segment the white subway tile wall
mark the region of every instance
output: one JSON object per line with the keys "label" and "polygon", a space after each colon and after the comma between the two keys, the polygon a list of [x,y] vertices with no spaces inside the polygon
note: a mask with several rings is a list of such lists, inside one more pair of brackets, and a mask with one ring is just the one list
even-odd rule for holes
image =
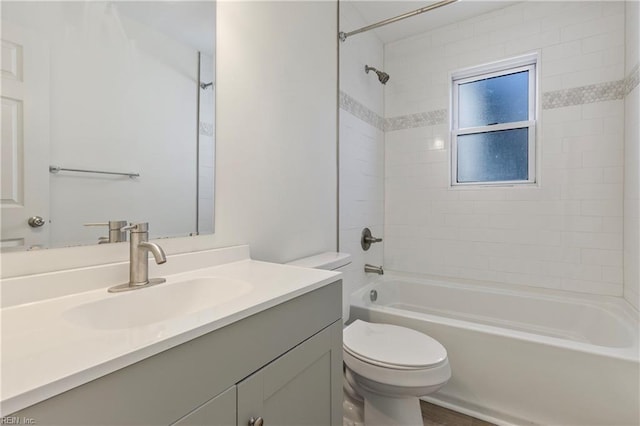
{"label": "white subway tile wall", "polygon": [[[393,77],[386,86],[384,115],[388,122],[401,123],[385,129],[385,266],[392,270],[608,295],[623,296],[623,191],[625,130],[625,94],[631,92],[626,86],[634,73],[625,74],[625,2],[524,2],[385,46],[385,70]],[[540,51],[540,87],[541,115],[538,125],[539,185],[535,187],[449,189],[449,111],[450,71],[527,53]],[[428,117],[445,117],[438,121]]]}
{"label": "white subway tile wall", "polygon": [[625,1],[625,7],[626,23],[625,27],[626,37],[626,61],[627,83],[625,103],[624,184],[624,297],[637,308],[640,309],[640,124],[640,89],[638,85],[638,63],[640,59],[640,1]]}
{"label": "white subway tile wall", "polygon": [[[374,276],[364,273],[364,264],[383,265],[383,243],[374,244],[365,253],[360,245],[361,233],[364,227],[369,227],[375,237],[382,237],[384,226],[384,133],[383,107],[384,87],[373,73],[366,74],[364,70],[366,64],[383,70],[383,44],[371,31],[349,39],[349,43],[340,43],[340,93],[339,138],[339,239],[340,251],[352,254],[352,264],[345,281],[343,297],[347,297]],[[367,24],[348,2],[341,2],[340,7],[340,30],[349,31]]]}
{"label": "white subway tile wall", "polygon": [[640,170],[639,166],[640,160],[640,127],[638,123],[640,115],[640,87],[636,86],[626,99],[625,145],[624,198],[624,297],[638,309],[640,309]]}

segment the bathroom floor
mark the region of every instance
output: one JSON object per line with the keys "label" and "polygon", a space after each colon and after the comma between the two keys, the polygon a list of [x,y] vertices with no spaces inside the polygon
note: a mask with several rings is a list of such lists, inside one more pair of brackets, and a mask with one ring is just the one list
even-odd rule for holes
{"label": "bathroom floor", "polygon": [[460,413],[420,400],[424,426],[497,426],[493,424],[461,413]]}

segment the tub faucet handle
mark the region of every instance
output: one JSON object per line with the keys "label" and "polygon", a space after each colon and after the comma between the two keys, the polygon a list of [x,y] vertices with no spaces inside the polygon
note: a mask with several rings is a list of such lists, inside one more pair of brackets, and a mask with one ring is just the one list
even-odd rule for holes
{"label": "tub faucet handle", "polygon": [[369,249],[372,243],[383,242],[382,238],[377,238],[372,236],[372,234],[369,228],[364,228],[362,232],[361,239],[361,247],[366,251]]}

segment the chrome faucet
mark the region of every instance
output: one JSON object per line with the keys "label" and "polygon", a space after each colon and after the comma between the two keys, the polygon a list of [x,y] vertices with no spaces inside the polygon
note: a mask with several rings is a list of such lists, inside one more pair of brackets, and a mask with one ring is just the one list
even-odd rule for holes
{"label": "chrome faucet", "polygon": [[144,288],[167,281],[163,278],[148,279],[148,252],[152,253],[157,264],[162,264],[166,262],[166,256],[162,248],[157,244],[148,242],[148,223],[137,223],[121,228],[122,231],[130,230],[131,235],[130,240],[130,249],[129,282],[112,287],[107,290],[110,292],[119,292]]}
{"label": "chrome faucet", "polygon": [[384,273],[383,267],[381,266],[376,266],[368,264],[366,264],[365,263],[364,268],[365,273],[376,273],[380,275],[383,275]]}

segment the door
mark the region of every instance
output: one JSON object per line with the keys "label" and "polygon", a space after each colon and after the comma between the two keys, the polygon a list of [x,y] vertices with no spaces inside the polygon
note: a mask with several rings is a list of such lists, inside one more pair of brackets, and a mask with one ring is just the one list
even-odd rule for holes
{"label": "door", "polygon": [[49,53],[45,42],[34,33],[26,29],[3,20],[2,24],[1,99],[1,149],[0,153],[1,193],[1,249],[29,249],[49,246],[49,173],[48,169],[49,153]]}
{"label": "door", "polygon": [[329,327],[278,358],[237,385],[238,399],[238,426],[254,425],[302,426],[335,425],[342,424],[342,376],[341,321],[340,324]]}

